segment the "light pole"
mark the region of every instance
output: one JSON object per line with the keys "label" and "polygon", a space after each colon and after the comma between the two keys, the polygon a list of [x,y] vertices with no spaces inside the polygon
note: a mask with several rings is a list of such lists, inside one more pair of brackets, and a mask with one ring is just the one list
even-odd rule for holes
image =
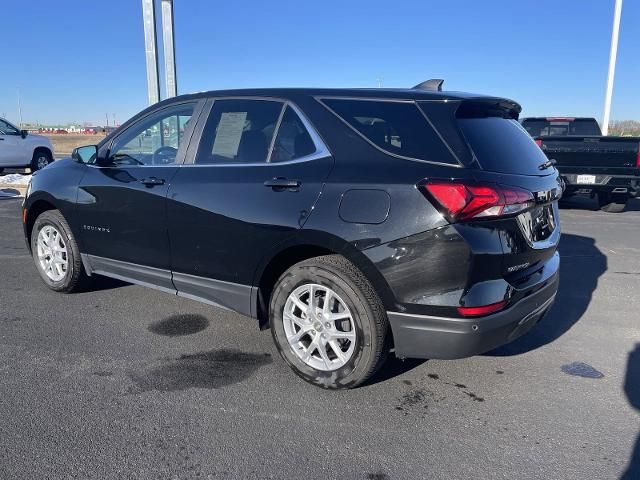
{"label": "light pole", "polygon": [[602,125],[602,129],[603,135],[607,135],[608,133],[612,95],[615,71],[620,23],[622,4],[622,0],[615,0],[613,24],[610,50],[608,74],[605,97]]}
{"label": "light pole", "polygon": [[155,4],[155,0],[142,0],[142,5],[144,32],[146,61],[148,98],[150,105],[157,103],[160,98],[159,92],[160,88],[158,69],[158,55],[157,48],[156,25]]}
{"label": "light pole", "polygon": [[162,23],[163,43],[165,78],[165,85],[167,98],[175,97],[177,94],[177,84],[175,58],[174,20],[173,19],[173,0],[162,0],[161,6],[162,10]]}

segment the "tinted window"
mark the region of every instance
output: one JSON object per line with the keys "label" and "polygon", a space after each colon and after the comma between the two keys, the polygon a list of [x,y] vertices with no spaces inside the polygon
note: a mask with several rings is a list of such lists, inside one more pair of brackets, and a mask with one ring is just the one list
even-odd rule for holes
{"label": "tinted window", "polygon": [[524,129],[516,120],[494,117],[481,118],[458,119],[458,123],[465,137],[483,169],[489,171],[528,175],[538,175],[551,173],[552,169],[542,171],[537,167],[547,161],[546,156]]}
{"label": "tinted window", "polygon": [[601,134],[598,124],[593,120],[557,120],[553,121],[543,120],[526,120],[522,123],[524,127],[530,135],[535,137],[540,136],[548,136],[552,135],[567,136],[589,136],[593,135],[597,136]]}
{"label": "tinted window", "polygon": [[316,151],[315,145],[309,133],[299,117],[291,107],[287,107],[279,127],[270,161],[277,162],[294,160],[311,154]]}
{"label": "tinted window", "polygon": [[251,100],[216,100],[206,123],[196,159],[197,164],[256,163],[266,162],[277,122],[282,112],[283,103],[275,101]]}
{"label": "tinted window", "polygon": [[363,100],[324,99],[323,102],[349,124],[371,142],[386,152],[405,157],[443,163],[457,164],[456,159],[439,137],[414,102],[398,102]]}
{"label": "tinted window", "polygon": [[12,125],[5,121],[0,119],[0,134],[5,135],[18,135],[20,134],[19,130],[12,126]]}
{"label": "tinted window", "polygon": [[185,130],[194,110],[194,104],[184,104],[166,108],[147,117],[130,127],[117,138],[111,148],[110,157],[113,164],[118,166],[133,165],[169,165],[175,163],[178,150],[183,140]]}

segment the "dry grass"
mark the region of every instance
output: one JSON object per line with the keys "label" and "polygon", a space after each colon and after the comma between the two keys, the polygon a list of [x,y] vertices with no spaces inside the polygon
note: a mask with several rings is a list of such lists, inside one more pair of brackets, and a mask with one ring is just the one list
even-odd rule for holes
{"label": "dry grass", "polygon": [[99,143],[106,135],[94,135],[72,134],[49,134],[51,135],[46,135],[52,142],[56,158],[57,157],[70,156],[73,149],[80,146],[95,144]]}

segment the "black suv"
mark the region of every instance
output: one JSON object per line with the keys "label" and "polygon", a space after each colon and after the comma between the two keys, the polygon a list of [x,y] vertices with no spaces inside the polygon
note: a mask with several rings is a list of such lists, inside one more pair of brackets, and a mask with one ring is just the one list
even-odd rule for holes
{"label": "black suv", "polygon": [[561,191],[558,174],[517,120],[520,106],[507,99],[416,88],[399,90],[331,89],[270,89],[210,92],[181,96],[156,104],[134,117],[98,145],[77,148],[71,159],[59,161],[33,175],[23,207],[24,232],[40,275],[50,288],[64,293],[87,287],[89,275],[106,275],[223,307],[257,319],[260,328],[270,328],[283,359],[305,380],[326,388],[349,388],[362,383],[379,368],[390,350],[400,357],[453,359],[488,351],[525,333],[547,312],[557,292],[559,259],[556,249],[560,235],[557,204]]}

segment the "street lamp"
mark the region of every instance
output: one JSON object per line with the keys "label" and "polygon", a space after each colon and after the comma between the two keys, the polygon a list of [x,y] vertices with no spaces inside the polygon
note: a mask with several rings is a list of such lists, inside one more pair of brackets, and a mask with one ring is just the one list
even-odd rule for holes
{"label": "street lamp", "polygon": [[609,65],[603,114],[602,129],[603,135],[607,135],[608,133],[612,95],[616,61],[621,13],[622,5],[622,0],[615,0],[613,25],[609,61]]}

